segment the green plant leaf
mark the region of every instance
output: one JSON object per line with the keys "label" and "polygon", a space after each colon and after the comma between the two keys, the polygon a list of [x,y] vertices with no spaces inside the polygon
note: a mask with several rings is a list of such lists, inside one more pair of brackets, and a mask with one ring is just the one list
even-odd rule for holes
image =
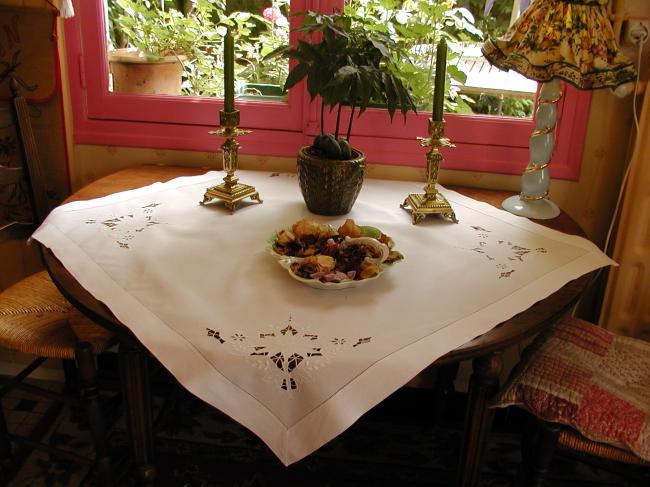
{"label": "green plant leaf", "polygon": [[263,57],[263,60],[270,60],[278,57],[282,57],[287,56],[292,49],[290,45],[283,45],[276,48]]}
{"label": "green plant leaf", "polygon": [[297,52],[301,55],[303,60],[311,60],[315,62],[319,62],[323,60],[323,55],[318,48],[311,44],[304,41],[298,40],[299,47],[294,55],[294,57]]}
{"label": "green plant leaf", "polygon": [[308,64],[299,63],[291,70],[285,82],[284,89],[287,90],[294,86],[304,78],[308,73],[310,68]]}
{"label": "green plant leaf", "polygon": [[392,119],[396,110],[398,102],[398,98],[393,81],[389,73],[385,72],[382,75],[382,82],[384,87],[384,91],[385,99],[390,118]]}
{"label": "green plant leaf", "polygon": [[313,64],[310,69],[307,80],[307,87],[310,94],[312,101],[321,91],[322,83],[331,77],[328,72],[328,67],[324,65],[320,64]]}
{"label": "green plant leaf", "polygon": [[362,67],[360,72],[361,74],[359,78],[358,101],[357,101],[359,109],[359,117],[366,110],[371,99],[373,92],[374,87],[373,84],[372,73],[368,72],[368,68]]}
{"label": "green plant leaf", "polygon": [[457,81],[462,84],[465,84],[467,80],[467,74],[459,69],[456,65],[448,65],[447,68],[447,72],[450,77],[456,81]]}
{"label": "green plant leaf", "polygon": [[385,58],[392,59],[392,56],[387,46],[383,43],[374,39],[369,39],[372,44]]}
{"label": "green plant leaf", "polygon": [[358,74],[359,70],[355,66],[347,65],[338,69],[335,75],[335,81],[340,82],[338,83],[344,82],[352,76]]}

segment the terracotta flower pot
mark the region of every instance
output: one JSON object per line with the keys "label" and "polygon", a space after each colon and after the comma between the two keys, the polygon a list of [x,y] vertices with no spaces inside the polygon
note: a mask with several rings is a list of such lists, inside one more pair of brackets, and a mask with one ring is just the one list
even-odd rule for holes
{"label": "terracotta flower pot", "polygon": [[309,210],[315,214],[332,216],[347,214],[351,209],[361,189],[365,170],[365,155],[360,151],[353,149],[353,157],[348,160],[340,160],[328,159],[310,154],[310,147],[302,147],[299,153],[297,167],[299,183],[304,200]]}
{"label": "terracotta flower pot", "polygon": [[155,62],[150,62],[140,51],[132,49],[118,49],[109,53],[109,64],[113,79],[113,92],[118,93],[153,94],[180,95],[183,68],[182,63],[186,56],[167,56]]}

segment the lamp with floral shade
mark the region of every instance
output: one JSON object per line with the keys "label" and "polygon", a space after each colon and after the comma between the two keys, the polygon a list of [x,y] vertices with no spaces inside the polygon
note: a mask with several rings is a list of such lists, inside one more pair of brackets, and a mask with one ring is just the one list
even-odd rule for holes
{"label": "lamp with floral shade", "polygon": [[637,75],[634,65],[619,51],[606,9],[607,0],[532,0],[527,8],[503,37],[487,40],[482,47],[483,56],[493,65],[505,71],[512,69],[526,77],[542,83],[535,118],[536,127],[530,138],[529,161],[523,173],[521,193],[505,200],[502,204],[503,208],[512,213],[530,218],[547,219],[553,218],[559,214],[559,207],[548,198],[550,181],[548,168],[555,142],[554,132],[557,115],[557,102],[562,98],[562,87],[560,80],[567,82],[579,89],[588,90],[617,87],[634,81]]}

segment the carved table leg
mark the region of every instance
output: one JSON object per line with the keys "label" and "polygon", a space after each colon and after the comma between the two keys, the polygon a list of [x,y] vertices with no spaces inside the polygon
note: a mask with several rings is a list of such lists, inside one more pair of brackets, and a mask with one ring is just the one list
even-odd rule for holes
{"label": "carved table leg", "polygon": [[450,364],[437,367],[437,371],[438,375],[434,389],[434,417],[436,424],[443,424],[449,401],[452,397],[455,391],[454,384],[458,371],[460,362]]}
{"label": "carved table leg", "polygon": [[560,434],[560,426],[540,420],[535,421],[536,430],[533,435],[530,427],[524,436],[524,447],[522,452],[523,462],[524,476],[522,485],[529,487],[545,487],[547,475],[549,474],[556,447]]}
{"label": "carved table leg", "polygon": [[470,380],[467,409],[464,426],[464,437],[460,457],[457,484],[462,487],[474,487],[479,485],[484,449],[486,441],[492,426],[493,411],[487,408],[489,397],[498,389],[499,376],[503,367],[502,357],[500,351],[473,359],[473,373]]}
{"label": "carved table leg", "polygon": [[78,365],[78,376],[79,392],[87,414],[89,428],[95,449],[95,471],[99,486],[114,486],[113,473],[104,417],[102,409],[97,381],[97,371],[92,346],[87,342],[79,342],[76,347],[75,354]]}
{"label": "carved table leg", "polygon": [[73,359],[65,359],[61,361],[64,374],[65,386],[65,392],[72,394],[77,393],[79,388],[79,380],[77,367]]}
{"label": "carved table leg", "polygon": [[13,470],[12,457],[12,447],[8,435],[8,431],[1,402],[0,400],[0,486],[4,487],[7,485],[11,477],[10,470]]}
{"label": "carved table leg", "polygon": [[119,350],[120,373],[124,403],[124,413],[126,418],[133,459],[136,467],[136,474],[140,484],[147,486],[153,486],[157,476],[157,471],[154,465],[154,443],[150,384],[147,358],[149,353],[135,340],[129,343],[121,342]]}

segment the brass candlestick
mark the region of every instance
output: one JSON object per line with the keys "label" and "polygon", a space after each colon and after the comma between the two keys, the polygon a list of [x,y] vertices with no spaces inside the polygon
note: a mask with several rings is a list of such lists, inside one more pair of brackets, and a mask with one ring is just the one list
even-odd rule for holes
{"label": "brass candlestick", "polygon": [[261,203],[263,203],[256,189],[252,186],[240,183],[234,174],[237,169],[239,144],[235,139],[236,137],[250,133],[251,130],[237,128],[240,122],[240,114],[239,110],[228,111],[220,110],[220,122],[221,128],[215,131],[210,131],[209,134],[222,136],[226,139],[221,146],[223,161],[223,169],[227,174],[223,179],[223,183],[207,189],[200,204],[203,205],[214,199],[218,199],[224,201],[225,207],[230,210],[231,214],[235,211],[242,200],[249,197]]}
{"label": "brass candlestick", "polygon": [[413,224],[416,224],[428,215],[435,214],[439,214],[455,223],[459,223],[451,206],[444,196],[437,191],[436,186],[440,164],[443,158],[439,150],[440,147],[456,147],[444,136],[445,120],[435,121],[429,118],[429,137],[418,137],[423,147],[431,147],[431,149],[427,154],[427,183],[424,188],[425,194],[414,193],[408,195],[404,202],[400,207],[406,209],[410,206],[411,208]]}

